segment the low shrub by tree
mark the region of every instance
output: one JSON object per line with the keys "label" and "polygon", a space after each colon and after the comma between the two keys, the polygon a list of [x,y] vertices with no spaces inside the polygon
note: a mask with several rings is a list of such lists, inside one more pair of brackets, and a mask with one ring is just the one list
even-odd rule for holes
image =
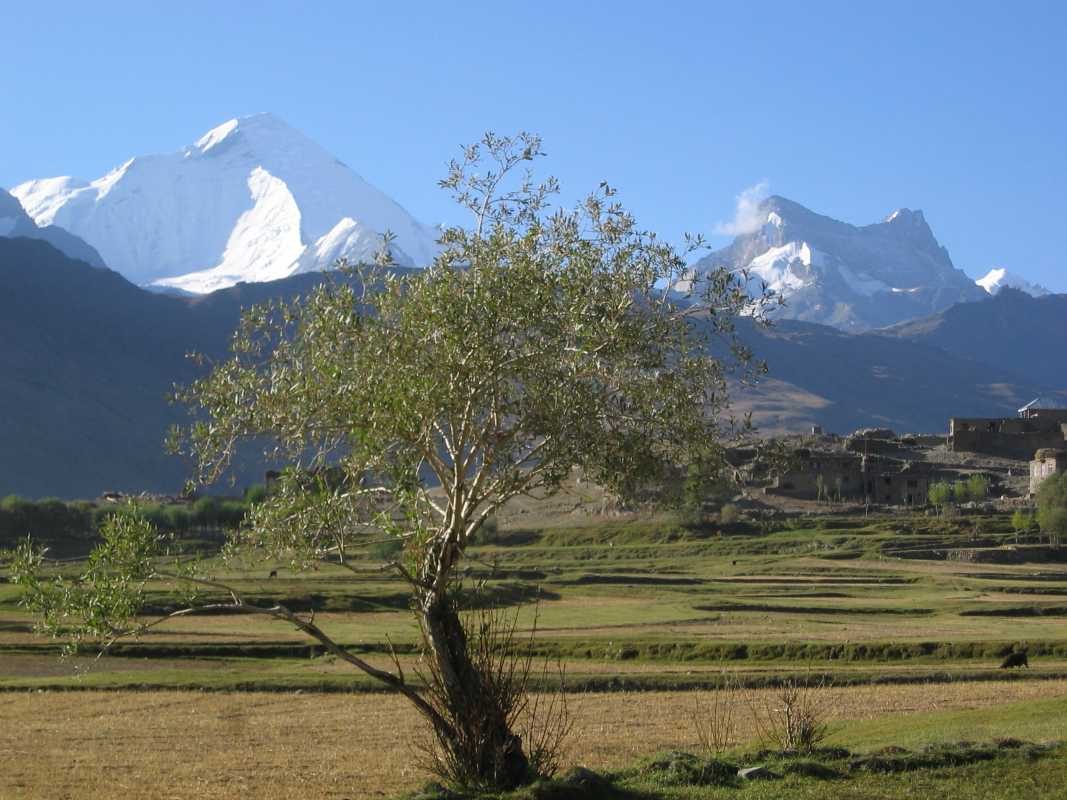
{"label": "low shrub by tree", "polygon": [[[115,518],[76,591],[39,578],[43,562],[32,545],[19,550],[15,579],[28,589],[26,602],[50,624],[61,618],[79,634],[115,638],[144,630],[137,616],[146,580],[162,579],[229,595],[230,601],[200,601],[194,593],[182,614],[205,610],[261,615],[287,622],[322,643],[329,652],[408,698],[429,723],[450,780],[471,787],[514,787],[547,763],[516,731],[515,706],[502,701],[497,678],[471,650],[481,639],[464,627],[455,576],[468,546],[501,505],[521,493],[555,493],[575,468],[624,501],[678,476],[691,463],[722,467],[729,379],[749,377],[761,367],[734,334],[741,313],[760,319],[771,295],[722,267],[691,287],[687,257],[703,243],[690,239],[683,251],[640,229],[606,184],[572,210],[551,208],[556,181],[537,184],[523,168],[542,154],[537,136],[500,137],[490,134],[453,163],[442,184],[472,215],[471,226],[446,228],[433,266],[416,272],[362,266],[324,283],[300,300],[262,305],[244,314],[230,357],[178,395],[194,412],[194,422],[173,436],[174,447],[195,458],[202,483],[221,478],[238,443],[271,441],[271,453],[289,465],[231,540],[227,552],[259,555],[298,570],[329,564],[348,570],[357,581],[379,569],[365,559],[374,542],[396,542],[382,557],[407,586],[424,641],[424,660],[435,684],[428,696],[407,681],[402,670],[377,667],[338,643],[313,620],[278,604],[266,608],[246,602],[240,591],[184,562],[169,563],[148,522],[136,514]],[[83,591],[94,603],[71,602]]]}

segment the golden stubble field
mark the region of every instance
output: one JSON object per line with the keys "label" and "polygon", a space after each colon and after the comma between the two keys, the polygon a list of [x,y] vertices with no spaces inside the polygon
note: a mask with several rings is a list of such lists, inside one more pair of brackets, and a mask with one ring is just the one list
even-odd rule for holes
{"label": "golden stubble field", "polygon": [[[424,782],[427,777],[413,762],[421,728],[415,712],[399,697],[373,694],[86,692],[8,693],[0,696],[0,798],[119,798],[123,800],[167,798],[387,798]],[[709,697],[699,692],[583,694],[572,699],[575,726],[565,761],[597,768],[617,768],[631,763],[637,757],[667,748],[696,748],[691,715]],[[873,719],[919,712],[985,708],[1004,703],[1067,696],[1067,681],[1023,681],[938,685],[868,686],[826,690],[824,701],[838,720]],[[740,740],[755,736],[748,715],[739,707]]]}

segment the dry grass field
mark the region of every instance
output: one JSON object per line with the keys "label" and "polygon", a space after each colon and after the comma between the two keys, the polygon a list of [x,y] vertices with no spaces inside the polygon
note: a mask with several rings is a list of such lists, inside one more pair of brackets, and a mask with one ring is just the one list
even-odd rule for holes
{"label": "dry grass field", "polygon": [[[0,781],[0,798],[54,800],[90,798],[130,800],[264,798],[386,798],[425,782],[412,745],[422,735],[418,717],[404,701],[390,695],[151,692],[49,692],[0,694],[0,752],[4,755]],[[587,694],[573,698],[574,729],[565,762],[608,769],[625,767],[637,757],[670,748],[697,748],[691,717],[709,697],[703,692]],[[978,710],[983,716],[995,707],[1067,697],[1067,681],[1029,681],[974,684],[875,686],[823,690],[823,702],[835,719],[874,722],[918,714]],[[737,696],[740,744],[754,736],[745,698]],[[977,736],[986,733],[972,719],[960,725]],[[928,729],[931,738],[945,731]]]}

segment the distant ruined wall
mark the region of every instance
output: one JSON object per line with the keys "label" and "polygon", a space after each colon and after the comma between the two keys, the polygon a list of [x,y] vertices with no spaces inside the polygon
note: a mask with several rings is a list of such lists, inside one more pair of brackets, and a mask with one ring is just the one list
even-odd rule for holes
{"label": "distant ruined wall", "polygon": [[958,431],[951,436],[951,448],[957,452],[966,452],[1030,461],[1038,449],[1064,447],[1064,437],[1062,432],[1034,432],[1017,434],[982,431]]}
{"label": "distant ruined wall", "polygon": [[957,452],[968,452],[1030,461],[1038,449],[1051,448],[1062,448],[1065,443],[1064,426],[1055,415],[1044,417],[1018,418],[953,418],[950,422],[950,433],[949,440],[951,449]]}

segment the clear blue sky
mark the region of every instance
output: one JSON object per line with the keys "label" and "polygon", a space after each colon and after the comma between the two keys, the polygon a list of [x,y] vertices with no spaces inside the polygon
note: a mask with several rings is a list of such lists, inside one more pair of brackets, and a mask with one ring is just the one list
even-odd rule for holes
{"label": "clear blue sky", "polygon": [[995,264],[1067,292],[1067,4],[1060,2],[644,2],[329,2],[103,2],[4,3],[0,35],[5,60],[0,75],[0,185],[9,187],[28,178],[62,175],[95,178],[132,155],[176,150],[227,118],[271,110],[313,138],[427,222],[454,221],[459,216],[435,184],[448,158],[483,131],[534,130],[545,136],[549,170],[574,194],[609,179],[644,225],[674,239],[684,231],[707,232],[732,217],[737,194],[758,182],[819,212],[859,224],[876,221],[897,207],[921,208],[958,267],[978,275]]}

